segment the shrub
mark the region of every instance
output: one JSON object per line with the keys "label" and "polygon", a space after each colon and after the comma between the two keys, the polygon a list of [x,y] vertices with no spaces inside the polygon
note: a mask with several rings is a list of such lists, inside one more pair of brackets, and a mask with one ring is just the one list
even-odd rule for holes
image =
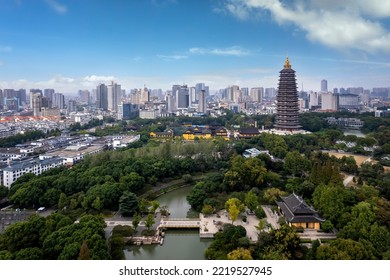
{"label": "shrub", "polygon": [[266,217],[266,215],[263,209],[262,210],[262,206],[261,208],[260,206],[255,209],[255,214],[258,219],[262,219]]}

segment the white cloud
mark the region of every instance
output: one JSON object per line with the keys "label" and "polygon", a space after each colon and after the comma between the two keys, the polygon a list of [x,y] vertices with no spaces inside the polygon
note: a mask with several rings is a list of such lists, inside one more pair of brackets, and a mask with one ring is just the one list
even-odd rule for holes
{"label": "white cloud", "polygon": [[186,59],[189,57],[185,55],[157,55],[157,57],[163,59],[165,61],[170,61]]}
{"label": "white cloud", "polygon": [[60,14],[64,14],[67,13],[68,9],[67,6],[60,3],[56,0],[44,0],[49,6],[52,9],[56,12]]}
{"label": "white cloud", "polygon": [[12,47],[8,46],[0,45],[0,52],[11,52],[12,51]]}
{"label": "white cloud", "polygon": [[390,53],[390,33],[382,24],[381,19],[390,17],[390,1],[372,0],[368,1],[360,0],[352,0],[340,1],[330,0],[326,1],[314,0],[298,0],[292,1],[287,5],[280,0],[227,0],[225,3],[225,9],[238,18],[245,19],[255,12],[260,12],[267,11],[278,24],[292,23],[305,32],[308,39],[313,42],[317,42],[329,47],[342,50],[353,49],[371,53],[376,52],[386,52]]}
{"label": "white cloud", "polygon": [[106,76],[90,75],[91,76],[87,76],[82,79],[85,82],[95,82],[93,83],[104,82],[115,81],[117,78],[113,76]]}
{"label": "white cloud", "polygon": [[220,49],[222,48],[217,48],[211,49],[194,47],[189,49],[189,52],[193,54],[205,55],[209,55],[230,56],[245,56],[251,54],[251,52],[250,51],[245,49],[238,46],[233,46],[231,47],[226,48]]}

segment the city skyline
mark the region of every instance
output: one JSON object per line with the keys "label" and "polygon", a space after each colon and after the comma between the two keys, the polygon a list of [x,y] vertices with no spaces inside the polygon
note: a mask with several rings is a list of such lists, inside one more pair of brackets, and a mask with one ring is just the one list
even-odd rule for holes
{"label": "city skyline", "polygon": [[100,83],[116,82],[126,89],[146,87],[168,90],[175,84],[187,84],[206,83],[212,91],[234,85],[242,87],[277,87],[280,68],[287,54],[297,74],[298,89],[320,91],[322,80],[327,80],[330,92],[334,87],[390,87],[390,36],[389,29],[390,5],[379,0],[365,1],[348,1],[342,5],[336,1],[291,1],[287,4],[277,0],[218,0],[191,1],[169,0],[128,1],[84,1],[46,0],[32,1],[18,0],[10,1],[0,0],[0,88],[53,88],[65,94],[76,93],[80,89],[93,89]]}

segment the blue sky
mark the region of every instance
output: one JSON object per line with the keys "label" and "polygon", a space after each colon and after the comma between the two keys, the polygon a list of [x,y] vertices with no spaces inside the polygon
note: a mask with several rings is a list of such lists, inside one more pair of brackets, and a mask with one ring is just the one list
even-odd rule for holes
{"label": "blue sky", "polygon": [[321,79],[327,79],[329,88],[340,87],[362,86],[366,88],[390,86],[390,1],[378,0],[326,0],[154,0],[0,0],[0,88],[55,88],[58,92],[74,93],[79,89],[91,89],[101,82],[117,81],[126,89],[143,87],[168,89],[174,84],[205,82],[214,90],[236,84],[242,87],[277,87],[278,75],[287,54],[297,74],[298,85],[306,90],[319,90]]}

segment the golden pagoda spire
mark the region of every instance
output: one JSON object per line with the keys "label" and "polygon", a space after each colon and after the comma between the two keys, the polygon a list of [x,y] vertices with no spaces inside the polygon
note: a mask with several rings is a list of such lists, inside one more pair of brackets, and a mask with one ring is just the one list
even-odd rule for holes
{"label": "golden pagoda spire", "polygon": [[286,56],[285,64],[284,65],[284,69],[291,69],[291,64],[290,64],[288,56]]}

